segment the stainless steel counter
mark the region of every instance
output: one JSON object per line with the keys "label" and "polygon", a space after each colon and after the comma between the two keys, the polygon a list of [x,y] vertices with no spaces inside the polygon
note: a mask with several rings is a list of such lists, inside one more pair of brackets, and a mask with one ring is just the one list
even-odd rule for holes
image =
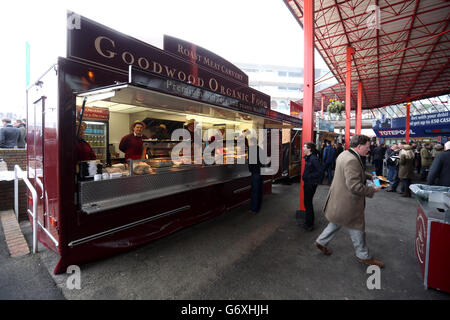
{"label": "stainless steel counter", "polygon": [[240,178],[249,177],[248,165],[242,165],[234,164],[232,165],[194,166],[184,166],[168,168],[155,168],[155,173],[138,176],[132,176],[100,181],[84,181],[79,183],[79,198],[81,210],[89,214],[95,213],[166,196],[225,182]]}

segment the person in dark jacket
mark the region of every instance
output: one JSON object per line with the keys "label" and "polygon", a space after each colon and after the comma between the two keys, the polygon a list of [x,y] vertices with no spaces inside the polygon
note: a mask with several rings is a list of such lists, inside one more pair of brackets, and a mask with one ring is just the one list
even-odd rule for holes
{"label": "person in dark jacket", "polygon": [[17,119],[14,125],[15,127],[19,129],[20,133],[20,134],[17,145],[18,148],[25,148],[26,144],[26,127],[22,120],[18,119]]}
{"label": "person in dark jacket", "polygon": [[394,143],[390,148],[386,150],[385,157],[386,162],[388,170],[388,181],[390,181],[390,183],[393,183],[395,174],[396,169],[397,171],[398,165],[398,158],[394,158],[398,155],[399,151],[396,143]]}
{"label": "person in dark jacket", "polygon": [[337,143],[336,152],[336,160],[337,158],[340,154],[341,153],[345,150],[344,149],[342,145],[342,143]]}
{"label": "person in dark jacket", "polygon": [[322,178],[322,180],[325,176],[325,172],[327,172],[328,185],[331,185],[333,176],[332,174],[332,170],[336,160],[336,152],[330,141],[327,140],[325,141],[326,145],[323,154],[323,160],[322,162],[324,166]]}
{"label": "person in dark jacket", "polygon": [[0,148],[13,148],[17,147],[17,145],[20,135],[20,130],[12,125],[10,119],[6,118],[2,120],[3,125],[4,126],[0,128]]}
{"label": "person in dark jacket", "polygon": [[415,154],[415,167],[417,171],[417,174],[420,174],[421,172],[421,155],[420,157],[421,148],[422,148],[420,144],[417,144],[416,148],[414,149],[413,150]]}
{"label": "person in dark jacket", "polygon": [[375,164],[374,163],[374,159],[373,154],[374,156],[374,151],[377,146],[376,142],[371,142],[370,145],[370,150],[367,157],[368,157],[368,159],[369,163]]}
{"label": "person in dark jacket", "polygon": [[398,176],[399,168],[399,153],[403,144],[393,144],[391,148],[392,149],[387,150],[386,155],[387,164],[388,168],[388,179],[391,185],[390,189],[386,190],[388,192],[396,192],[396,188],[397,188],[400,182],[400,180]]}
{"label": "person in dark jacket", "polygon": [[376,175],[379,176],[381,176],[383,172],[383,160],[385,155],[385,151],[384,144],[379,144],[381,145],[376,146],[373,151],[373,162],[375,166]]}
{"label": "person in dark jacket", "polygon": [[317,188],[317,186],[321,179],[322,171],[322,166],[317,156],[317,152],[315,144],[311,142],[306,142],[303,147],[304,158],[305,160],[305,165],[302,177],[304,185],[303,184],[304,192],[304,202],[306,210],[305,217],[305,222],[303,228],[308,231],[312,231],[314,223],[314,217],[313,198]]}
{"label": "person in dark jacket", "polygon": [[324,150],[326,146],[326,140],[325,140],[320,147],[320,151],[318,151],[318,157],[320,162],[323,163],[323,158]]}
{"label": "person in dark jacket", "polygon": [[263,196],[263,178],[261,175],[261,166],[260,155],[261,153],[260,148],[257,143],[257,139],[255,137],[251,137],[248,139],[249,151],[249,170],[251,174],[251,209],[247,212],[254,214],[258,213],[261,207],[262,200]]}
{"label": "person in dark jacket", "polygon": [[444,146],[445,151],[438,155],[434,160],[431,166],[427,179],[427,185],[434,185],[445,186],[450,187],[450,141],[447,141]]}

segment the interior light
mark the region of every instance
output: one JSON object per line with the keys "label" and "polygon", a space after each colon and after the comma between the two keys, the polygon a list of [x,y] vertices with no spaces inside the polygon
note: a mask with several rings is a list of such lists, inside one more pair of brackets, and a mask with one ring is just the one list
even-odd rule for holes
{"label": "interior light", "polygon": [[193,119],[197,121],[198,122],[202,122],[216,124],[229,124],[238,125],[242,123],[242,122],[235,121],[222,119],[218,118],[208,117],[196,115],[187,115],[186,118],[187,121]]}
{"label": "interior light", "polygon": [[115,96],[115,91],[110,91],[108,92],[103,93],[88,95],[87,98],[87,103],[91,102],[104,100]]}

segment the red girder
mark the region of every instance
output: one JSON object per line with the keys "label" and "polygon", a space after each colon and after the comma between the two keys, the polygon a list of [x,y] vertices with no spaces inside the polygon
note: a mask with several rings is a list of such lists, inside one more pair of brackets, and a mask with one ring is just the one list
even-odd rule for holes
{"label": "red girder", "polygon": [[[408,54],[408,50],[404,50],[405,53],[406,51],[405,57],[408,59],[416,57],[423,57],[424,53],[422,53]],[[368,55],[361,58],[356,57],[355,60],[358,62],[364,62],[364,60],[372,59],[373,58],[377,56],[378,55]],[[447,53],[449,49],[443,49],[441,50],[436,50],[435,49],[434,54],[439,53]],[[401,59],[401,57],[397,57],[388,59],[387,60],[391,61]],[[419,60],[409,61],[411,63],[419,62],[423,62],[423,58]],[[443,42],[441,41],[440,45],[445,44],[446,42],[450,44],[450,40]],[[421,46],[428,49],[429,45],[427,46]],[[401,52],[398,53],[401,54]]]}
{"label": "red girder", "polygon": [[[377,99],[377,103],[379,103],[380,97],[380,89],[379,91],[380,83],[380,64],[377,64],[377,86],[378,84],[376,98]],[[377,57],[381,56],[380,55],[380,30],[378,27],[376,30],[376,41],[377,49],[376,47],[377,53]],[[375,0],[376,4],[377,7],[379,3],[378,0]]]}
{"label": "red girder", "polygon": [[[410,41],[419,40],[428,38],[428,37],[433,34],[429,34],[427,35],[411,38]],[[332,50],[344,47],[345,49],[345,44],[340,44],[342,45],[333,46],[329,46],[324,49],[331,50]],[[449,20],[441,20],[428,24],[430,25],[446,23]],[[378,38],[376,37],[377,36],[362,40],[365,42],[374,41]],[[392,33],[392,34],[401,33],[405,33],[405,30],[400,30],[402,31],[397,31]],[[397,42],[393,42],[389,43],[386,43],[386,45],[393,45],[399,43]],[[376,47],[364,47],[364,50],[373,49]],[[387,36],[384,34],[380,36],[383,37]],[[341,55],[345,56],[344,52]],[[416,30],[417,29],[413,30],[416,31]],[[342,35],[338,36],[341,37],[341,36]]]}
{"label": "red girder", "polygon": [[[320,94],[325,94],[329,91],[334,91],[332,92],[340,97],[338,98],[343,100],[344,96],[344,91],[345,89],[343,84],[340,83],[321,91]],[[417,85],[426,88],[429,82],[428,80],[431,79],[433,83],[439,85],[441,82],[444,86],[448,83],[448,79],[442,78],[438,80],[439,75],[436,76],[436,72],[431,76],[427,77],[427,82],[422,84]],[[365,83],[367,88],[366,91],[368,96],[377,94],[378,85],[374,86],[370,81]],[[381,96],[385,96],[389,97],[391,94],[384,89],[382,92]],[[442,74],[446,67],[446,66],[440,68],[440,74]],[[385,86],[389,88],[391,85],[391,83],[388,83],[381,87],[383,88]],[[400,88],[407,88],[407,83],[398,87]],[[449,77],[446,73],[443,76]],[[355,89],[351,92],[354,93]],[[377,79],[372,79],[375,80]],[[448,84],[447,87],[448,89]]]}
{"label": "red girder", "polygon": [[[426,98],[430,98],[443,95],[448,93],[448,89],[446,90],[442,90],[430,91],[429,93],[425,94],[422,93],[417,95],[413,96],[410,97],[411,101],[416,100],[424,99]],[[393,102],[392,105],[403,103],[407,101],[407,97],[400,99]],[[388,105],[390,104],[384,104],[380,105],[370,106],[370,108],[380,108]]]}
{"label": "red girder", "polygon": [[[406,76],[410,74],[416,74],[418,70],[415,68],[411,66],[411,67],[393,70],[391,73],[396,73],[396,74],[401,71],[401,76]],[[321,79],[317,79],[315,83],[316,85],[332,78],[334,77],[329,77],[327,78]],[[443,64],[441,63],[428,63],[426,67],[440,66]],[[372,67],[372,69],[367,69],[363,70],[365,73],[370,74],[374,74],[370,71],[378,67]],[[383,64],[381,67],[383,68],[390,67],[398,65],[399,64],[393,64],[387,65]],[[384,80],[397,75],[391,76],[393,75],[384,75],[383,78]],[[364,77],[363,80],[368,80],[373,79],[373,77]],[[410,64],[412,62],[407,62],[406,65]],[[414,71],[409,71],[405,72],[405,70],[412,70]],[[421,65],[416,68],[421,68]]]}
{"label": "red girder", "polygon": [[[374,60],[373,62],[363,63],[365,62],[360,59],[355,59],[355,60],[360,66],[359,70],[362,71],[366,72],[372,68],[378,60]],[[420,57],[428,53],[426,52],[422,53],[413,55],[408,55],[405,57],[409,60],[408,61],[404,61],[406,62],[406,66],[413,66],[421,61],[422,60],[410,60],[413,57]],[[442,59],[446,57],[445,53],[449,51],[445,50],[435,50],[433,53],[434,57],[432,58],[437,59]],[[392,57],[388,59],[384,59],[382,60],[387,61],[392,62],[397,60],[401,57]],[[382,64],[382,66],[393,66],[397,64],[393,63],[395,64],[388,64],[382,61],[378,64]],[[339,71],[343,73],[345,72],[345,68],[339,68]],[[340,62],[336,65],[344,64],[344,62]]]}
{"label": "red girder", "polygon": [[450,59],[448,59],[447,62],[436,74],[426,88],[425,91],[429,91],[428,90],[432,85],[434,85],[437,80],[441,74],[447,67],[449,65]]}
{"label": "red girder", "polygon": [[[332,5],[327,7],[323,7],[319,10],[316,10],[315,13],[317,13],[323,10],[328,9],[332,7],[334,7],[337,5],[335,4]],[[392,5],[396,5],[401,4],[405,2],[405,0],[402,0],[398,2]],[[384,9],[388,7],[389,6],[384,6],[386,7],[381,7],[381,9]],[[362,4],[365,1],[361,1]]]}
{"label": "red girder", "polygon": [[[289,4],[288,5],[289,0],[283,0],[286,5],[290,11],[296,18],[297,21],[303,29],[303,24],[301,20],[297,17],[295,13]],[[326,51],[324,52],[329,61],[329,65],[333,66],[333,63],[330,57]],[[341,81],[343,80],[339,74],[335,73],[334,69],[332,68],[331,67],[331,71],[336,78],[340,77]],[[300,7],[299,10],[302,14],[303,16],[303,6],[301,6],[296,0],[295,2],[298,7]],[[325,62],[326,61],[325,56],[324,58],[323,54],[319,49],[319,53]],[[315,40],[319,42],[319,44],[322,46],[320,38]]]}
{"label": "red girder", "polygon": [[[391,4],[390,5],[388,1],[385,2],[389,5],[387,6],[390,7],[394,13],[394,15],[398,15],[403,11],[410,5],[411,5],[412,2],[411,2],[405,7],[399,8],[401,9],[397,12]],[[403,6],[405,6],[405,2],[399,4],[403,4]]]}
{"label": "red girder", "polygon": [[[412,18],[413,14],[401,17],[396,17],[393,19],[389,21],[384,21],[383,24],[387,24],[392,22],[396,22],[400,20]],[[446,20],[438,20],[437,22],[435,21],[428,23],[422,25],[415,28],[416,29],[420,29],[418,28],[426,27],[425,28],[431,25],[445,21]],[[328,39],[337,37],[341,36],[345,36],[345,33],[341,33],[339,34],[334,34],[328,37],[324,37],[320,40],[328,40]],[[395,34],[400,32],[404,32],[407,30],[397,30],[392,32],[383,34],[386,35]],[[430,10],[428,11],[420,12],[416,13],[416,17],[421,15],[429,12],[433,12],[435,10]],[[363,28],[351,30],[351,32],[355,32],[367,29],[367,26],[364,26]],[[450,2],[449,4],[441,8],[438,9],[441,9],[450,8]],[[336,24],[341,24],[341,21],[336,21],[338,22],[333,22]],[[319,26],[319,30],[324,26]],[[432,34],[434,33],[430,33],[428,34]],[[369,39],[364,39],[367,40]]]}
{"label": "red girder", "polygon": [[[324,95],[326,99],[331,98],[338,97],[338,99],[342,99],[345,95],[344,91],[346,87],[342,86],[338,88],[331,87],[320,92],[320,95]],[[414,100],[425,98],[433,97],[448,93],[448,90],[438,89],[439,90],[434,90],[425,95],[423,93],[411,96],[411,99]],[[395,100],[393,103],[382,103],[370,106],[365,103],[363,109],[376,108],[383,107],[387,105],[392,105],[405,102],[408,98],[405,96]],[[315,98],[315,102],[317,102],[317,98]],[[354,91],[353,89],[352,94],[353,96]]]}
{"label": "red girder", "polygon": [[[384,70],[385,72],[393,74],[393,73],[401,75],[410,74],[408,73],[413,73],[415,74],[421,70],[422,70],[423,64],[422,66],[423,61],[419,66],[415,67],[411,66],[406,67],[401,69],[399,68],[391,70]],[[401,65],[398,63],[396,64],[384,65],[377,65],[383,68],[389,68]],[[427,68],[431,66],[439,66],[443,64],[444,63],[428,63],[430,64],[426,65]],[[367,69],[363,70],[367,73],[370,73],[371,70],[376,68],[375,67],[371,69]],[[404,70],[413,70],[415,71],[407,72],[403,72],[403,69]],[[371,79],[367,77],[363,79]],[[387,77],[389,77],[384,75],[383,78]],[[409,62],[405,64],[410,64]],[[398,72],[402,71],[401,73]]]}
{"label": "red girder", "polygon": [[[371,61],[368,62],[361,65],[360,64],[360,68],[370,64],[372,64],[379,61],[387,59],[387,57],[388,57],[394,54],[398,54],[400,51],[408,49],[411,49],[412,47],[408,48],[406,48],[402,49],[397,52],[392,52],[378,59]],[[448,30],[436,35],[435,35],[422,41],[423,42],[427,41],[434,38],[439,37],[439,39],[441,35],[445,33],[450,32],[450,30]],[[421,43],[418,43],[413,46],[415,46]],[[344,71],[346,70],[342,71],[340,72],[346,72]],[[432,52],[433,52],[433,50],[429,51]]]}
{"label": "red girder", "polygon": [[[358,68],[356,64],[356,60],[355,62],[353,58],[352,57],[352,61],[355,66],[356,71],[358,76],[358,81],[361,81],[361,78],[359,74]],[[352,44],[347,35],[347,44],[350,48]],[[342,16],[339,7],[337,7],[337,9],[339,16],[341,19],[342,21]],[[351,94],[351,99],[355,104],[355,100],[353,96]],[[337,0],[335,0],[336,5],[337,4]],[[343,24],[343,26],[345,32],[345,27]],[[363,90],[364,92],[364,87]]]}
{"label": "red girder", "polygon": [[[355,0],[351,1],[339,0],[328,1],[317,0],[315,14],[315,44],[333,74],[341,82],[332,87],[316,93],[327,97],[338,96],[340,100],[345,100],[345,88],[344,83],[346,71],[346,47],[351,45],[357,52],[352,56],[351,89],[352,105],[355,101],[358,80],[364,85],[363,107],[367,108],[380,107],[391,104],[404,102],[409,95],[413,99],[450,92],[450,43],[448,26],[450,19],[450,2],[441,0],[405,1],[386,0],[381,3],[381,29],[371,29],[365,24],[373,13],[368,11],[368,6],[375,2],[371,0]],[[331,78],[324,76],[315,81],[316,85]],[[297,6],[302,9],[302,1],[297,0]]]}
{"label": "red girder", "polygon": [[[436,72],[441,72],[442,66],[441,69],[434,71],[422,76],[422,81],[416,84],[419,86],[427,85],[431,80],[435,79],[434,81],[436,82],[447,81],[438,77],[435,80]],[[384,94],[387,89],[392,91],[394,82],[392,79],[383,79],[383,84],[379,87],[385,89],[383,90]],[[375,91],[378,86],[372,82],[379,79],[373,78],[371,79],[365,80],[366,84],[367,92]],[[410,83],[410,79],[406,78],[402,78],[399,82],[399,88],[409,88],[408,84]],[[444,68],[448,67],[448,64],[443,66]],[[356,83],[358,82],[352,82],[352,85]]]}
{"label": "red girder", "polygon": [[[413,89],[416,84],[416,82],[422,71],[426,66],[434,50],[438,44],[441,38],[440,36],[439,36],[433,45],[432,48],[429,53],[428,56],[424,62],[422,69],[417,74],[417,76],[407,93],[407,95],[409,95],[411,90]],[[443,29],[444,31],[447,30],[450,20],[447,20],[447,21]]]}

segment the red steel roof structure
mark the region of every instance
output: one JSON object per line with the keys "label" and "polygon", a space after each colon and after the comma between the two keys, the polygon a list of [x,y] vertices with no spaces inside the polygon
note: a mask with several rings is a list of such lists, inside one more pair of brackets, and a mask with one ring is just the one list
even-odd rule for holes
{"label": "red steel roof structure", "polygon": [[[321,104],[321,96],[325,97],[326,105],[331,97],[345,101],[346,47],[352,47],[355,51],[352,56],[351,79],[352,110],[356,108],[358,82],[362,82],[362,109],[376,108],[450,93],[450,31],[449,27],[450,15],[450,1],[440,0],[314,0],[314,40],[315,46],[332,72],[328,77],[336,76],[338,84],[314,94],[314,108],[319,111]],[[303,28],[303,0],[283,0]],[[315,83],[319,84],[322,79],[316,79]]]}

